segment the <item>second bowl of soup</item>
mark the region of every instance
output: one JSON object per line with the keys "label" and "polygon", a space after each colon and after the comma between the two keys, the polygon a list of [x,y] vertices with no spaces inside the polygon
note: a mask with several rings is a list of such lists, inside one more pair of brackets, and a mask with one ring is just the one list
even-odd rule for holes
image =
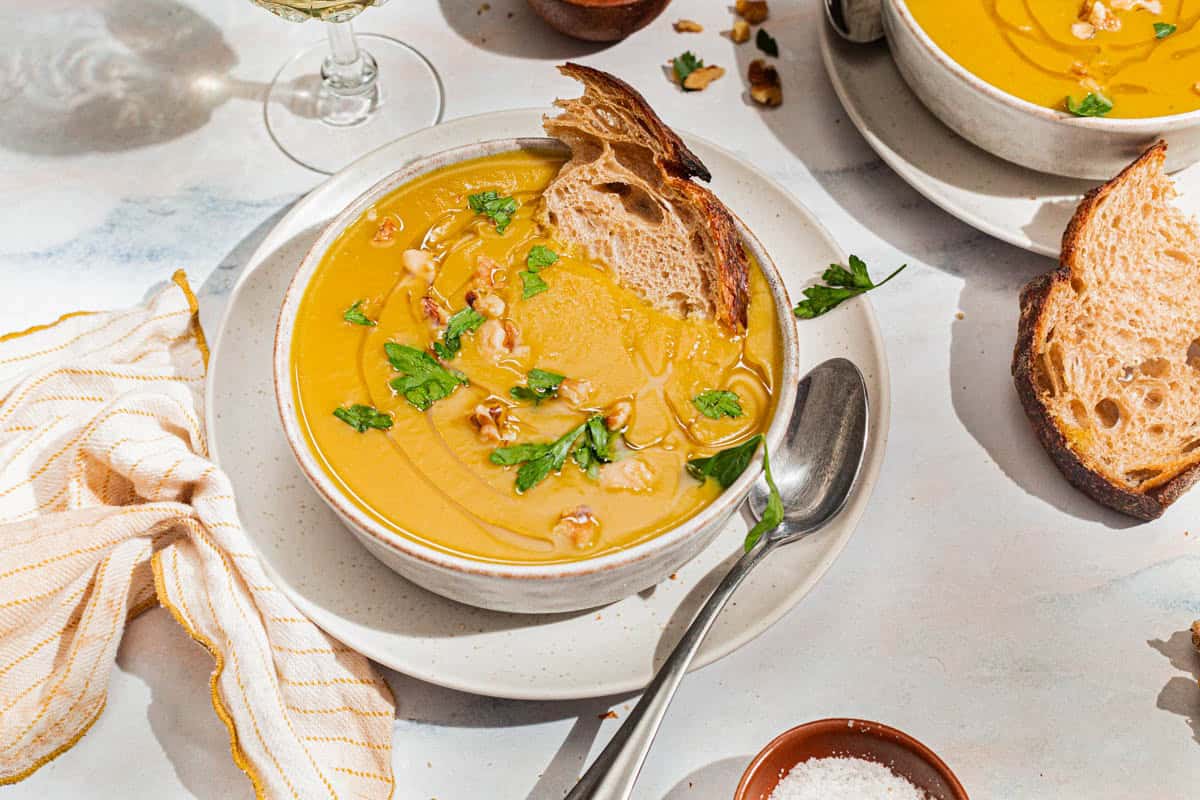
{"label": "second bowl of soup", "polygon": [[725,524],[758,474],[760,454],[730,487],[701,475],[697,459],[750,457],[763,438],[776,442],[793,402],[798,369],[795,329],[782,279],[748,230],[740,230],[751,263],[748,323],[744,332],[730,334],[710,318],[680,318],[651,306],[536,216],[540,195],[568,155],[552,138],[483,143],[427,158],[383,181],[337,217],[308,254],[285,298],[276,339],[275,380],[284,429],[305,475],[371,552],[409,579],[451,599],[504,611],[545,612],[581,609],[613,601],[660,581],[700,551]]}

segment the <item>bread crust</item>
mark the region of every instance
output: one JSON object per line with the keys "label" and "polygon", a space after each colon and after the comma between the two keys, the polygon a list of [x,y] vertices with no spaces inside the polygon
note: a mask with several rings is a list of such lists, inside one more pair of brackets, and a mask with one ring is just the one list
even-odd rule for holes
{"label": "bread crust", "polygon": [[1078,253],[1079,241],[1105,198],[1137,169],[1154,164],[1161,169],[1168,145],[1160,140],[1110,181],[1088,192],[1080,203],[1064,232],[1059,266],[1051,272],[1033,279],[1023,288],[1020,298],[1020,316],[1011,372],[1023,407],[1039,440],[1069,482],[1099,502],[1122,513],[1143,520],[1154,520],[1200,478],[1200,462],[1188,467],[1166,481],[1141,490],[1134,490],[1113,481],[1088,463],[1086,456],[1073,449],[1044,404],[1036,380],[1039,343],[1045,341],[1048,312],[1058,293],[1071,292],[1070,284]]}
{"label": "bread crust", "polygon": [[580,81],[586,87],[604,96],[620,98],[623,105],[632,112],[641,126],[662,147],[662,156],[656,156],[656,162],[663,171],[663,181],[693,204],[699,212],[716,253],[717,281],[707,289],[714,302],[715,316],[719,324],[735,332],[743,331],[747,326],[749,297],[748,280],[749,262],[731,213],[711,190],[694,182],[692,178],[709,181],[712,174],[675,132],[662,121],[639,92],[627,83],[608,73],[568,61],[557,68],[562,74]]}

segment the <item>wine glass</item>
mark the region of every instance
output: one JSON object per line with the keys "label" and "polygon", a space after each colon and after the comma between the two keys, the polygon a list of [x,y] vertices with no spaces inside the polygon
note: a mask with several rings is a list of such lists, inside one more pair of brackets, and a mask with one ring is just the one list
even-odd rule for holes
{"label": "wine glass", "polygon": [[435,124],[441,117],[444,96],[439,78],[431,63],[417,50],[393,38],[375,34],[354,34],[350,20],[371,5],[382,5],[388,0],[251,0],[258,5],[287,20],[299,23],[313,18],[324,23],[328,41],[309,47],[284,64],[270,85],[265,103],[265,120],[272,139],[290,158],[315,171],[331,174],[370,151],[405,134]]}

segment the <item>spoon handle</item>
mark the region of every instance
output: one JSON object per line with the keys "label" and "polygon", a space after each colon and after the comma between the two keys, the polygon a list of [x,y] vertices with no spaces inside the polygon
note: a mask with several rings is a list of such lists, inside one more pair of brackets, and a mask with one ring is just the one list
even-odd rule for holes
{"label": "spoon handle", "polygon": [[730,570],[709,598],[642,695],[641,699],[600,755],[564,800],[624,800],[628,799],[669,704],[700,645],[733,592],[750,571],[775,545],[765,539],[760,545],[745,553]]}

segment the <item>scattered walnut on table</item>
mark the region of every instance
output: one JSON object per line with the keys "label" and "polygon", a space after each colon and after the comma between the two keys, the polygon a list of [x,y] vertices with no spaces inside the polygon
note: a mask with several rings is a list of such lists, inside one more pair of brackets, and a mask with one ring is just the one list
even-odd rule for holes
{"label": "scattered walnut on table", "polygon": [[782,94],[781,81],[777,71],[774,66],[768,65],[763,59],[755,59],[750,63],[748,71],[751,98],[758,104],[771,107],[779,106],[782,102]]}
{"label": "scattered walnut on table", "polygon": [[759,24],[765,21],[768,17],[769,12],[767,0],[736,0],[735,9],[736,13],[750,24]]}
{"label": "scattered walnut on table", "polygon": [[729,32],[730,39],[736,44],[741,44],[747,42],[750,38],[750,27],[749,23],[742,19],[734,21],[732,28]]}
{"label": "scattered walnut on table", "polygon": [[679,33],[700,33],[704,30],[702,25],[694,21],[687,19],[680,19],[673,24],[674,30]]}
{"label": "scattered walnut on table", "polygon": [[725,71],[722,67],[716,66],[706,66],[694,70],[686,76],[683,83],[683,87],[689,91],[700,91],[704,89],[711,83],[724,75]]}

